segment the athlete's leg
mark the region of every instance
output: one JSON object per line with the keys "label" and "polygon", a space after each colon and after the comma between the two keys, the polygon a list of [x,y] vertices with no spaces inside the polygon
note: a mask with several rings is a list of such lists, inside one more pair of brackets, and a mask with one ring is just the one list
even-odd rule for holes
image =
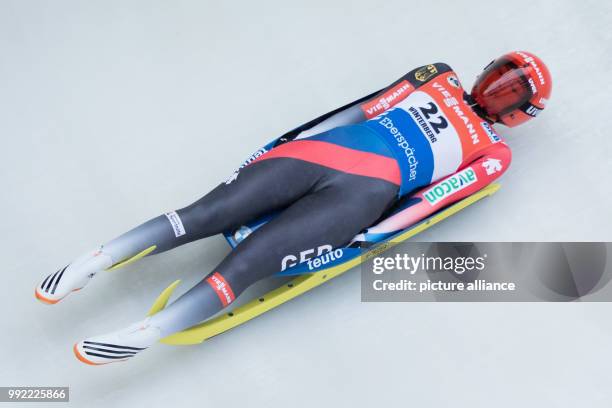
{"label": "athlete's leg", "polygon": [[155,245],[154,253],[159,253],[193,241],[232,229],[267,213],[287,206],[309,191],[322,175],[321,168],[309,165],[299,160],[281,158],[254,163],[242,169],[238,176],[230,182],[221,184],[196,202],[175,212],[163,214],[126,233],[102,246],[102,251],[110,255],[114,262],[118,262]]}
{"label": "athlete's leg", "polygon": [[126,260],[136,257],[159,253],[198,239],[217,234],[241,225],[268,212],[285,207],[309,191],[323,173],[322,168],[298,160],[283,158],[278,158],[254,163],[242,169],[238,175],[227,182],[220,185],[195,203],[174,212],[166,213],[150,220],[78,258],[66,267],[47,277],[36,289],[36,297],[47,303],[56,303],[72,291],[83,287],[96,273]]}
{"label": "athlete's leg", "polygon": [[75,345],[75,355],[84,362],[100,364],[127,359],[148,347],[161,338],[194,325],[208,318],[228,305],[251,284],[280,270],[284,257],[319,247],[339,247],[349,242],[359,231],[375,222],[396,198],[398,186],[379,179],[344,174],[329,182],[323,181],[316,187],[316,191],[302,198],[283,211],[280,215],[251,234],[218,265],[213,272],[166,308],[154,315],[123,330],[106,335],[90,338]]}
{"label": "athlete's leg", "polygon": [[[152,317],[150,324],[159,327],[163,336],[182,330],[204,320],[219,311],[252,284],[281,270],[283,260],[287,255],[299,257],[300,252],[324,247],[328,250],[346,245],[359,231],[375,222],[393,201],[397,193],[397,187],[383,180],[357,176],[343,176],[344,186],[325,186],[320,190],[303,198],[287,209],[280,215],[245,239],[234,251],[227,256],[213,272],[168,307]],[[219,285],[226,285],[225,289],[214,289]]]}

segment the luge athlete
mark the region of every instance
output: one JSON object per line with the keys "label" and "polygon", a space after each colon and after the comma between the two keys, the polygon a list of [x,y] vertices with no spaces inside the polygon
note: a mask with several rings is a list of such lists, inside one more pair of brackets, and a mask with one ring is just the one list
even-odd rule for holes
{"label": "luge athlete", "polygon": [[[532,53],[515,51],[494,60],[477,79],[470,95],[464,91],[455,73],[446,64],[432,64],[413,70],[383,90],[323,116],[285,135],[270,150],[262,151],[228,180],[191,205],[159,216],[85,254],[44,279],[35,289],[36,298],[48,304],[56,303],[72,292],[82,288],[98,273],[133,258],[162,252],[192,241],[238,228],[273,211],[279,214],[248,236],[206,277],[165,309],[120,331],[87,339],[74,345],[74,352],[81,362],[95,365],[127,360],[164,337],[199,323],[227,306],[251,284],[284,268],[288,256],[375,241],[393,231],[401,230],[484,187],[500,176],[510,164],[510,150],[493,128],[493,123],[515,126],[535,117],[545,106],[551,91],[551,77],[544,63]],[[403,203],[400,211],[391,211],[399,202]]]}

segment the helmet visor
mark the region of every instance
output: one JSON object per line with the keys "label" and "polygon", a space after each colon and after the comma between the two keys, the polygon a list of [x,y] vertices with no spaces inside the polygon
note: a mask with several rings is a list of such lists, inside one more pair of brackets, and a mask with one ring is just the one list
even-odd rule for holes
{"label": "helmet visor", "polygon": [[530,100],[534,93],[527,74],[524,69],[518,66],[512,61],[506,58],[501,58],[488,65],[482,74],[477,79],[472,91],[472,95],[476,101],[486,112],[493,120],[498,121],[500,117],[515,111]]}

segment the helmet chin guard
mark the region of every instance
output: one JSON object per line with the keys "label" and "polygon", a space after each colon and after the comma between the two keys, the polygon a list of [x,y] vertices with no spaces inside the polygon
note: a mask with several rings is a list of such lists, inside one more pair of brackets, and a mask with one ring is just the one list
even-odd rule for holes
{"label": "helmet chin guard", "polygon": [[552,91],[552,82],[550,73],[543,61],[533,54],[523,51],[515,51],[506,54],[491,62],[478,77],[472,89],[471,96],[486,116],[492,121],[513,127],[523,123],[535,117],[544,109]]}

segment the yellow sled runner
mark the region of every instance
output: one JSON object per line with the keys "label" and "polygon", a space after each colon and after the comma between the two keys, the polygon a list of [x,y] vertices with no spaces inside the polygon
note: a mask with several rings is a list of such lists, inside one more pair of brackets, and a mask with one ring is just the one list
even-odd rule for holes
{"label": "yellow sled runner", "polygon": [[[303,273],[282,286],[229,312],[182,331],[161,339],[160,342],[173,345],[188,345],[197,344],[240,325],[310,290],[358,265],[364,260],[378,255],[398,244],[407,240],[445,219],[488,196],[492,195],[500,188],[500,184],[492,184],[412,226],[398,233],[387,240],[369,249],[359,249],[359,255],[353,255],[326,268],[310,273]],[[164,308],[173,292],[181,281],[177,280],[162,292],[149,310],[148,315],[153,315]]]}

